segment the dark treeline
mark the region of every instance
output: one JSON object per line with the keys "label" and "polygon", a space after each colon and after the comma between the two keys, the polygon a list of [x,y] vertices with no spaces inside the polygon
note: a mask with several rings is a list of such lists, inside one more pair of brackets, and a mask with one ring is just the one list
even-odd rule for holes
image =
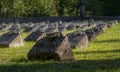
{"label": "dark treeline", "polygon": [[[81,0],[0,0],[1,1],[0,4],[0,10],[1,14],[0,12],[1,17],[31,17],[48,16],[79,16],[80,14],[80,6]],[[86,4],[86,16],[95,16],[93,15],[102,16],[119,16],[120,14],[120,0],[84,0]]]}

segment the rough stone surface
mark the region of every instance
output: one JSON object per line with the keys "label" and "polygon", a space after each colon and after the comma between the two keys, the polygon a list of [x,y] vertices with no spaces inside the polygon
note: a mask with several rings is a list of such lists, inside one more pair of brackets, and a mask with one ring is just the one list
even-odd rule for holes
{"label": "rough stone surface", "polygon": [[104,31],[101,27],[95,27],[90,30],[93,30],[94,34],[97,36],[101,35]]}
{"label": "rough stone surface", "polygon": [[76,28],[76,26],[72,24],[70,25],[68,25],[66,29],[69,30],[75,30]]}
{"label": "rough stone surface", "polygon": [[65,36],[67,32],[65,27],[60,27],[58,28],[60,33],[64,36]]}
{"label": "rough stone surface", "polygon": [[71,46],[73,48],[79,48],[79,49],[88,47],[88,38],[86,34],[84,33],[86,32],[80,31],[75,31],[75,32],[68,34],[68,38]]}
{"label": "rough stone surface", "polygon": [[104,30],[107,28],[107,24],[97,24],[96,27],[98,27]]}
{"label": "rough stone surface", "polygon": [[87,34],[89,42],[90,41],[93,40],[91,41],[96,41],[97,39],[97,37],[92,29],[87,29],[89,30],[85,30],[86,35]]}
{"label": "rough stone surface", "polygon": [[26,27],[24,30],[24,32],[30,32],[34,30],[34,27]]}
{"label": "rough stone surface", "polygon": [[45,31],[46,34],[51,34],[52,33],[59,32],[58,28],[50,27],[51,28],[47,28]]}
{"label": "rough stone surface", "polygon": [[29,58],[27,59],[33,60],[37,60],[35,59],[40,60],[47,60],[52,59],[56,61],[66,61],[74,59],[73,58],[73,53],[71,47],[70,49],[70,44],[68,42],[68,38],[63,36],[59,33],[55,33],[51,34],[44,38],[38,41],[29,52],[27,56]]}
{"label": "rough stone surface", "polygon": [[2,34],[4,35],[0,36],[0,47],[2,48],[6,47],[10,48],[13,47],[24,46],[23,40],[22,39],[21,34],[17,33],[5,33],[7,34]]}
{"label": "rough stone surface", "polygon": [[47,35],[45,33],[40,31],[41,30],[37,30],[28,35],[25,39],[25,41],[37,41],[45,37]]}

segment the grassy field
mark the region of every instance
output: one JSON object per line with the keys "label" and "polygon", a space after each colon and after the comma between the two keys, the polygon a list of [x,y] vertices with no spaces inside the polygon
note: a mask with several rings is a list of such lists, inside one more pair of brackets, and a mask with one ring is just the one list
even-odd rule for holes
{"label": "grassy field", "polygon": [[[86,48],[79,50],[73,50],[74,54],[74,56],[75,60],[70,62],[63,62],[45,61],[28,61],[26,56],[28,52],[32,47],[35,43],[33,42],[25,42],[25,47],[11,48],[0,48],[0,72],[120,72],[120,24],[118,24],[110,29],[106,29],[105,32],[105,33],[98,37],[98,41],[94,42],[90,42],[88,48]],[[22,36],[25,38],[28,34],[24,33]]]}

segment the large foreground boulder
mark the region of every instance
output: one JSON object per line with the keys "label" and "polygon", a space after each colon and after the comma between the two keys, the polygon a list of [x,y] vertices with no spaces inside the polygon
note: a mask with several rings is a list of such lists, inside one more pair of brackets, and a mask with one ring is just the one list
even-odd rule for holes
{"label": "large foreground boulder", "polygon": [[40,60],[47,60],[52,59],[56,61],[66,61],[74,59],[73,58],[73,53],[71,47],[70,49],[70,45],[68,41],[68,38],[61,35],[63,34],[59,33],[52,33],[54,34],[50,34],[44,38],[38,41],[29,52],[27,56],[29,60],[37,60],[35,59]]}
{"label": "large foreground boulder", "polygon": [[72,33],[68,34],[68,38],[71,46],[73,48],[79,48],[79,49],[88,47],[88,38],[86,34],[85,33],[85,32],[78,30],[80,31],[76,31]]}

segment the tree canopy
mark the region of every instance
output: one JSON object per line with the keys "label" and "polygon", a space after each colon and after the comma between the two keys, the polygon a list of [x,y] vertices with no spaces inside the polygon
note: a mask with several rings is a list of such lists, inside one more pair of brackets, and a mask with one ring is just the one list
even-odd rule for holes
{"label": "tree canopy", "polygon": [[[1,17],[31,17],[48,16],[79,16],[80,14],[80,4],[81,0],[1,0],[1,4],[0,2],[1,8],[0,6],[1,10]],[[98,16],[119,16],[120,14],[120,0],[84,0],[86,4],[86,16],[95,16],[93,15]]]}

